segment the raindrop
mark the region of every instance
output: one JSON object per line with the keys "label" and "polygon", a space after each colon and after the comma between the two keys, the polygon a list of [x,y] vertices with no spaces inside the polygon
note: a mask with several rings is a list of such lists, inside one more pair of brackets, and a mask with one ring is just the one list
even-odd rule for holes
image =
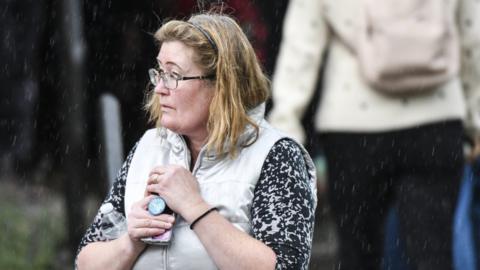
{"label": "raindrop", "polygon": [[98,13],[98,8],[96,5],[93,9],[92,14],[92,20],[95,21]]}

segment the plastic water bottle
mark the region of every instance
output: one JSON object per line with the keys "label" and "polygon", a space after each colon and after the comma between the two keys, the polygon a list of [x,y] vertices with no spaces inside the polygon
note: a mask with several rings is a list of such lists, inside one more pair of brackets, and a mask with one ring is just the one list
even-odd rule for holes
{"label": "plastic water bottle", "polygon": [[100,208],[100,212],[103,216],[102,219],[101,226],[103,233],[107,240],[111,240],[116,239],[121,235],[127,231],[127,226],[125,217],[120,213],[116,211],[111,203],[105,203]]}

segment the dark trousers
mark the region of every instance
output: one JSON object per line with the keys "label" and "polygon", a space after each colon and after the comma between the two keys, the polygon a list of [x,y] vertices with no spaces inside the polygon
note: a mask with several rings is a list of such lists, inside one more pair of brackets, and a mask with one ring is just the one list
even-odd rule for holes
{"label": "dark trousers", "polygon": [[452,232],[453,216],[464,163],[463,152],[463,128],[460,121],[447,121],[393,132],[369,133],[327,133],[320,135],[327,159],[329,186],[329,201],[337,225],[339,240],[339,261],[336,269],[381,269],[383,261],[384,220],[392,204],[397,205],[400,230],[405,242],[405,258],[410,270],[422,269],[429,270],[452,269]]}

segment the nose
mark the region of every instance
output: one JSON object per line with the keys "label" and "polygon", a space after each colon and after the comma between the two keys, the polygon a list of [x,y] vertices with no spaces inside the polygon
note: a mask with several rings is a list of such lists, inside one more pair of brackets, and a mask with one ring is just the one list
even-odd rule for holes
{"label": "nose", "polygon": [[157,84],[154,88],[155,93],[163,95],[169,94],[170,92],[170,90],[166,88],[164,83],[163,80],[160,79]]}

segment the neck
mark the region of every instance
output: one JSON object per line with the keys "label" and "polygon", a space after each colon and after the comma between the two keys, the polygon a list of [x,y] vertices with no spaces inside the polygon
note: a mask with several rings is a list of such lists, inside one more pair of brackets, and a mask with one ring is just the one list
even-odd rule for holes
{"label": "neck", "polygon": [[194,165],[199,153],[201,149],[205,143],[205,139],[197,139],[189,137],[186,137],[186,139],[187,145],[190,151],[192,160],[192,166]]}

